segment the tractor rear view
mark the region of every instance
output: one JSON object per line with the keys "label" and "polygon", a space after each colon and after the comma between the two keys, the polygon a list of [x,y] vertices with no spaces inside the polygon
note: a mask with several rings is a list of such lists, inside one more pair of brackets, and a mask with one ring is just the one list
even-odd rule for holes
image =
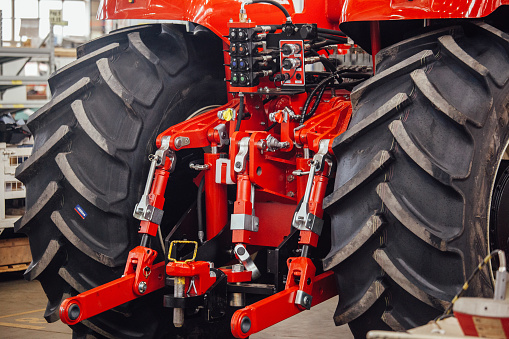
{"label": "tractor rear view", "polygon": [[[29,236],[33,260],[24,277],[40,280],[49,300],[44,318],[69,324],[77,337],[135,338],[140,337],[233,337],[244,338],[339,294],[339,302],[333,318],[337,325],[348,324],[356,338],[362,338],[370,329],[403,330],[421,325],[442,314],[480,260],[494,249],[508,250],[509,157],[505,155],[509,140],[509,68],[508,1],[453,2],[337,0],[304,1],[304,11],[295,13],[291,1],[255,0],[243,2],[220,0],[198,2],[158,0],[104,1],[98,15],[104,19],[134,18],[190,21],[190,25],[156,24],[124,28],[77,48],[79,59],[51,76],[52,100],[33,115],[27,124],[35,137],[33,155],[17,169],[17,177],[27,186],[27,211],[15,228]],[[374,68],[343,64],[340,52],[352,48],[351,40],[373,55]],[[479,296],[492,296],[494,268],[488,267],[470,283],[469,293]]]}

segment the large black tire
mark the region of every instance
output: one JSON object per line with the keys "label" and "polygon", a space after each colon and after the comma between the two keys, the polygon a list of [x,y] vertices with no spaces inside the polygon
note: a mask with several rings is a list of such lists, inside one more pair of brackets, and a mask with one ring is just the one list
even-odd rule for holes
{"label": "large black tire", "polygon": [[[144,25],[120,30],[80,47],[76,61],[53,74],[49,81],[53,95],[53,99],[30,118],[28,125],[35,137],[33,155],[17,169],[17,177],[27,186],[26,213],[16,225],[16,230],[28,234],[33,260],[25,275],[26,279],[39,279],[49,300],[44,317],[50,322],[59,319],[58,308],[63,299],[120,277],[123,271],[128,251],[139,244],[138,221],[132,217],[132,210],[142,194],[148,170],[148,155],[154,152],[156,136],[166,128],[185,119],[190,114],[203,106],[226,103],[221,39],[200,27],[189,33],[180,25]],[[124,338],[161,337],[171,333],[171,310],[163,311],[161,295],[152,294],[111,311],[107,311],[72,328],[77,336],[118,337]],[[168,187],[167,206],[171,206],[164,219],[163,231],[165,235],[193,200],[196,192],[185,158],[179,157],[177,168]],[[162,252],[157,241],[153,247]],[[79,214],[76,210],[78,205],[84,213]]]}
{"label": "large black tire", "polygon": [[[377,74],[357,87],[351,94],[353,113],[348,131],[334,140],[333,147],[338,163],[334,192],[325,199],[325,205],[333,221],[332,250],[324,260],[324,268],[335,270],[340,298],[334,318],[337,325],[348,323],[357,339],[364,336],[368,329],[384,329],[402,330],[424,324],[443,312],[469,275],[488,252],[488,221],[491,192],[497,168],[508,141],[509,104],[509,36],[486,23],[473,23],[433,31],[404,41],[381,51],[377,56]],[[471,283],[469,293],[478,296],[490,296],[492,286],[490,272],[486,269]]]}

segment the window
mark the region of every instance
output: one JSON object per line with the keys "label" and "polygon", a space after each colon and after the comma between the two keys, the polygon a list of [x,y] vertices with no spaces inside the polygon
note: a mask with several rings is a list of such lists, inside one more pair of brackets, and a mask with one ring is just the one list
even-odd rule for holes
{"label": "window", "polygon": [[62,10],[63,20],[68,21],[68,26],[54,26],[54,34],[58,41],[61,41],[64,36],[84,36],[88,37],[90,33],[90,12],[89,4],[90,0],[0,0],[0,10],[2,10],[2,40],[10,44],[21,41],[19,35],[21,24],[21,19],[39,19],[39,38],[44,39],[50,31],[49,10]]}

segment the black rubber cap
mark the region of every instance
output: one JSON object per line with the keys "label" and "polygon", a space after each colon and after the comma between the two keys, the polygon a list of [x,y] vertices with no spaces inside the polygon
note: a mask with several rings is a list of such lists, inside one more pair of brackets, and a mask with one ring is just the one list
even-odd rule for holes
{"label": "black rubber cap", "polygon": [[80,315],[80,307],[76,304],[72,304],[68,309],[68,315],[69,319],[74,320],[78,319],[78,318]]}
{"label": "black rubber cap", "polygon": [[241,331],[244,333],[248,333],[251,327],[251,322],[250,318],[246,316],[246,317],[243,318],[241,322]]}

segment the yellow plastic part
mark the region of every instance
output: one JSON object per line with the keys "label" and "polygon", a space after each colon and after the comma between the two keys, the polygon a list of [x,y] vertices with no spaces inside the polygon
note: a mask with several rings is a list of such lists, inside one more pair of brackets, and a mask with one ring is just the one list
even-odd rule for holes
{"label": "yellow plastic part", "polygon": [[[179,263],[188,263],[194,261],[196,257],[197,253],[198,246],[198,242],[194,241],[180,240],[175,240],[171,242],[168,254],[168,260],[172,262]],[[171,255],[174,244],[194,244],[194,250],[192,258],[184,261],[179,261],[175,258],[172,258]]]}
{"label": "yellow plastic part", "polygon": [[223,120],[228,121],[229,121],[233,120],[234,114],[234,112],[232,108],[229,108],[223,111]]}

